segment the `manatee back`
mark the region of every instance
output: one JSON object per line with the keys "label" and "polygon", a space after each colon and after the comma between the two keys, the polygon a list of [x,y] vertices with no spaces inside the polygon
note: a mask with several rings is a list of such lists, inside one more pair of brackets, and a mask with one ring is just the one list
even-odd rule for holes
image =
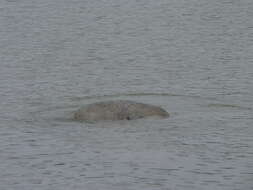
{"label": "manatee back", "polygon": [[168,117],[169,115],[165,110],[159,107],[147,104],[140,103],[132,101],[124,100],[119,100],[115,101],[108,101],[89,104],[81,108],[76,112],[75,111],[74,118],[75,120],[91,122],[95,121],[112,120],[129,120],[142,118],[151,116]]}

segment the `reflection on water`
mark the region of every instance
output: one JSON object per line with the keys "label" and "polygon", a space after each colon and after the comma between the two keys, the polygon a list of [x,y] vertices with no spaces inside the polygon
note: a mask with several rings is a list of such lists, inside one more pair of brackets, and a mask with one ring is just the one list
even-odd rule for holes
{"label": "reflection on water", "polygon": [[[29,0],[23,1],[8,0],[0,2],[0,133],[0,189],[87,189],[91,190],[104,189],[157,189],[161,190],[178,189],[239,189],[248,190],[253,189],[253,130],[252,126],[253,68],[252,46],[253,40],[253,4],[252,0],[236,1],[203,1],[191,0],[169,1],[165,0],[151,1],[140,0],[120,1],[76,1],[46,0],[39,2]],[[93,124],[72,121],[73,112],[82,105],[98,101],[125,99],[161,106],[169,112],[171,117],[163,120],[143,119],[132,121],[104,122]]]}

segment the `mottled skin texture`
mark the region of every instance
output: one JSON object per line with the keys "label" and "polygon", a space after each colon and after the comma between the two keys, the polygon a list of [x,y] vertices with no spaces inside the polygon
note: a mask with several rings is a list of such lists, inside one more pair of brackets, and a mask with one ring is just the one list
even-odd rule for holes
{"label": "mottled skin texture", "polygon": [[130,120],[148,117],[153,116],[157,116],[163,118],[169,117],[169,114],[163,109],[157,106],[155,106],[147,104],[124,100],[117,100],[115,101],[108,101],[89,104],[81,108],[74,113],[74,119],[80,121],[92,122],[101,121],[105,121],[126,120]]}

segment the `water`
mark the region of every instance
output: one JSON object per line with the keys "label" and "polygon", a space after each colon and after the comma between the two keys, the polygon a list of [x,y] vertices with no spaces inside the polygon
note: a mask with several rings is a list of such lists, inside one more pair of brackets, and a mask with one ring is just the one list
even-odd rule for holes
{"label": "water", "polygon": [[[77,189],[98,190],[96,189],[153,190],[209,189],[248,190],[253,189],[253,101],[253,1],[249,0],[160,0],[154,1],[148,0],[122,0],[94,1],[76,0],[72,1],[54,0],[35,1],[29,0],[0,0],[0,7],[0,138],[0,189],[48,190]],[[161,106],[171,113],[171,118],[160,120],[147,119],[132,121],[108,122],[93,124],[88,124],[70,121],[72,114],[80,105],[98,101],[113,99],[128,99]]]}

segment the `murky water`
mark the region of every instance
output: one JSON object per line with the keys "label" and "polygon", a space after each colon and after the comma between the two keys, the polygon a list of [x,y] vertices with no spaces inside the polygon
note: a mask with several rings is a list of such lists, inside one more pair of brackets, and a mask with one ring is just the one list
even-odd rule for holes
{"label": "murky water", "polygon": [[[129,190],[173,190],[192,189],[196,190],[209,189],[248,190],[253,189],[253,56],[253,1],[249,0],[127,0],[90,1],[84,0],[67,1],[63,0],[0,0],[0,168],[0,189],[49,190],[76,189],[99,190],[116,190],[120,189]],[[171,118],[160,120],[147,119],[132,121],[108,122],[93,124],[88,124],[71,121],[72,112],[83,104],[110,99],[128,99],[161,106],[171,113]]]}

